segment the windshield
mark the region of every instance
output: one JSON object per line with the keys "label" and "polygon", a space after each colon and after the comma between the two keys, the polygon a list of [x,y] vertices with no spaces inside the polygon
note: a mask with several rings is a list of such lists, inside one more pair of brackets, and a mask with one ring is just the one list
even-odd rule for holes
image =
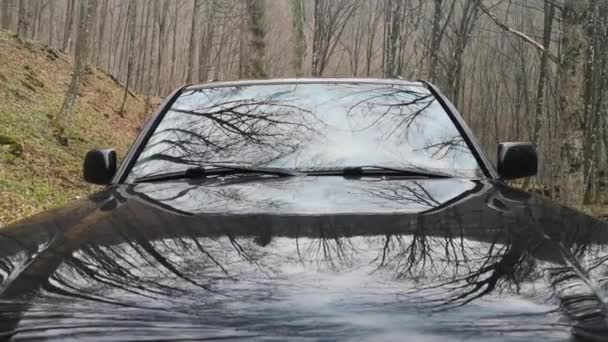
{"label": "windshield", "polygon": [[438,171],[455,176],[480,177],[483,173],[469,147],[441,105],[429,90],[421,86],[385,84],[315,83],[311,84],[277,84],[208,88],[187,91],[178,98],[159,123],[131,170],[128,180],[171,172],[180,172],[197,165],[219,163],[284,168],[302,171],[332,169],[365,165],[416,168]]}

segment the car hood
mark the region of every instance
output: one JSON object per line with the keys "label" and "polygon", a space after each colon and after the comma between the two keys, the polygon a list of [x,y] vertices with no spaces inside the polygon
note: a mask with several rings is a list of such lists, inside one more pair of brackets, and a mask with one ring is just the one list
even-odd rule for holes
{"label": "car hood", "polygon": [[114,186],[90,197],[0,229],[0,339],[151,340],[251,339],[260,340],[403,340],[404,336],[416,340],[538,341],[577,338],[604,340],[608,338],[605,278],[608,229],[605,224],[573,210],[495,182],[486,180],[367,178],[352,181],[341,177],[243,177],[209,180],[164,182]]}

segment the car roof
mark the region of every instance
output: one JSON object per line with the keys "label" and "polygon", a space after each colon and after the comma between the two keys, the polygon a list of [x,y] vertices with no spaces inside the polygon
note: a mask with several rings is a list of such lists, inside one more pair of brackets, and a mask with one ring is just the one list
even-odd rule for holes
{"label": "car roof", "polygon": [[275,79],[245,80],[221,81],[212,81],[205,83],[186,86],[185,90],[198,90],[196,89],[236,86],[263,85],[286,84],[316,84],[320,83],[369,84],[401,85],[408,86],[425,86],[425,83],[421,81],[407,81],[399,79],[387,78],[279,78]]}

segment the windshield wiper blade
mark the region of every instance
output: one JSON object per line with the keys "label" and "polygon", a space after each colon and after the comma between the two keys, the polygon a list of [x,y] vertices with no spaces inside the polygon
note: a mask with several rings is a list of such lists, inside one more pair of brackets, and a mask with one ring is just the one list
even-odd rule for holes
{"label": "windshield wiper blade", "polygon": [[364,166],[346,167],[340,169],[328,170],[321,170],[306,172],[310,175],[321,176],[343,176],[346,178],[352,178],[356,179],[365,176],[401,176],[427,178],[452,178],[453,176],[449,174],[436,171],[427,170],[422,168],[399,168],[375,165],[362,165]]}
{"label": "windshield wiper blade", "polygon": [[142,177],[135,179],[134,183],[139,183],[174,180],[181,179],[193,179],[204,178],[208,176],[217,175],[223,176],[227,175],[244,174],[257,174],[272,175],[282,177],[302,176],[302,173],[280,168],[260,167],[245,165],[215,164],[208,164],[189,168],[183,171],[152,175]]}

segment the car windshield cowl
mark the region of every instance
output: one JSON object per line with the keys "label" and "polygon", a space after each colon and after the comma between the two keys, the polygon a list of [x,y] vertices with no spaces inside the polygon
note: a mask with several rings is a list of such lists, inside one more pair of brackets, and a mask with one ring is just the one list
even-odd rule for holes
{"label": "car windshield cowl", "polygon": [[209,176],[222,176],[255,174],[270,175],[280,177],[311,176],[341,176],[346,178],[357,179],[363,177],[371,177],[376,176],[389,177],[394,176],[403,177],[426,178],[450,178],[455,176],[444,173],[414,167],[408,168],[399,168],[384,166],[373,165],[333,168],[316,168],[305,170],[297,170],[282,168],[245,165],[215,164],[210,164],[189,168],[185,170],[145,176],[137,179],[133,182],[140,183],[175,180],[180,179],[192,179],[205,178]]}

